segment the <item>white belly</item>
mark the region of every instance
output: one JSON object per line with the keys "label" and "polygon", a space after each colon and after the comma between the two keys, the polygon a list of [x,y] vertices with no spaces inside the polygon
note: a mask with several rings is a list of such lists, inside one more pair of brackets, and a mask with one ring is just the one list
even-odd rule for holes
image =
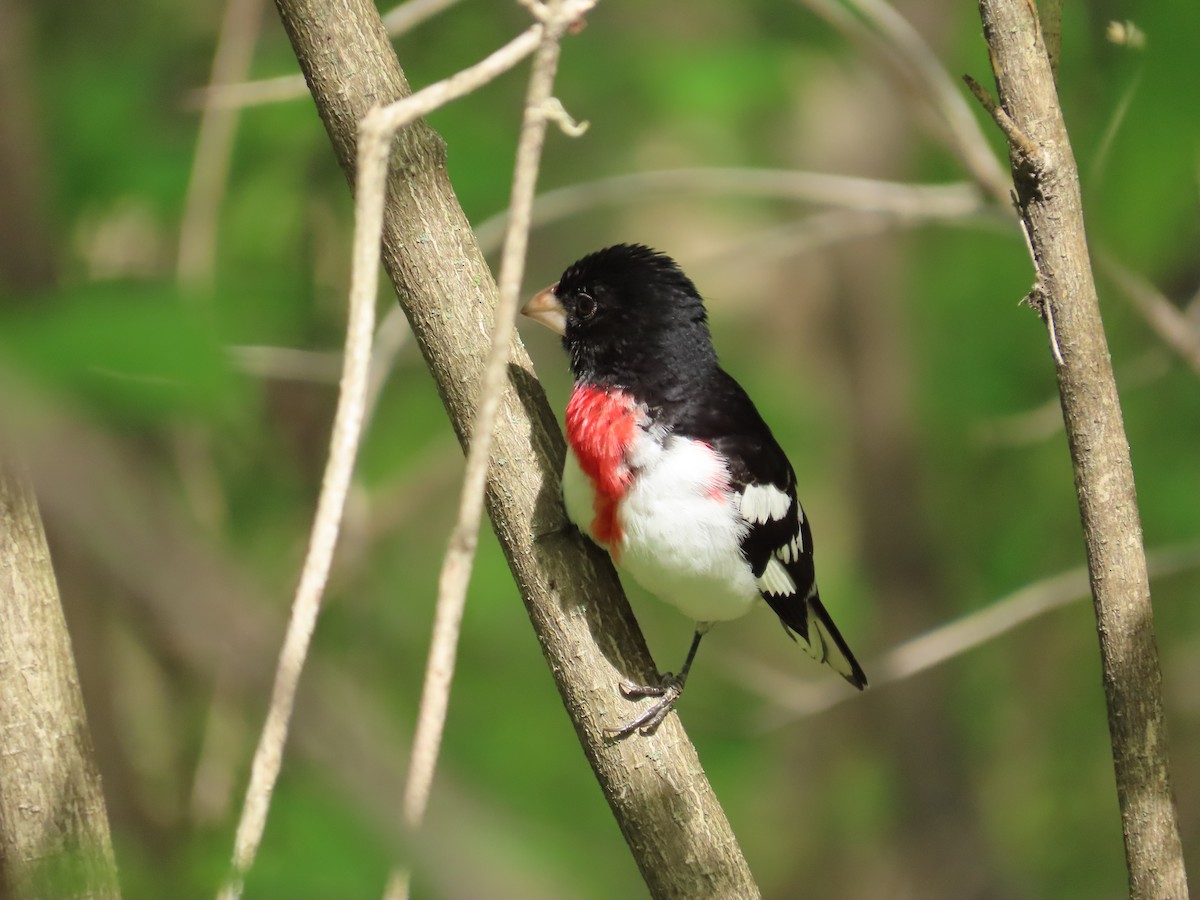
{"label": "white belly", "polygon": [[[694,621],[707,622],[737,618],[749,611],[761,596],[739,546],[747,527],[736,511],[735,498],[729,493],[727,473],[711,451],[702,446],[668,436],[660,442],[643,433],[626,459],[637,476],[616,508],[619,535],[610,550],[619,569],[633,577],[643,588],[675,606]],[[594,513],[592,488],[571,452],[564,471],[564,499],[569,517],[588,535]]]}

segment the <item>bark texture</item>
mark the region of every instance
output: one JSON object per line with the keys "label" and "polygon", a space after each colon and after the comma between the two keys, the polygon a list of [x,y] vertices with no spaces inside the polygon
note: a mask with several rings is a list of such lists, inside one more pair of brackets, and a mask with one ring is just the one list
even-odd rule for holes
{"label": "bark texture", "polygon": [[[727,821],[676,715],[669,717],[654,737],[607,742],[601,728],[623,722],[634,710],[616,691],[619,680],[655,678],[653,663],[608,559],[565,525],[558,482],[565,450],[561,433],[519,340],[515,338],[489,467],[487,501],[490,517],[582,746],[654,898],[757,897],[759,893]],[[495,283],[447,178],[444,143],[421,121],[398,135],[392,150],[382,257],[460,440],[466,442],[493,327]],[[373,105],[390,103],[410,92],[374,5],[366,0],[275,0],[341,166],[353,186],[357,123]]]}
{"label": "bark texture", "polygon": [[1078,176],[1056,90],[1054,76],[1034,6],[1026,0],[980,0],[979,7],[1003,110],[1017,127],[1008,134],[1018,208],[1029,236],[1038,276],[1030,300],[1047,324],[1052,345],[1084,533],[1100,643],[1110,731],[1132,898],[1184,900],[1188,893],[1169,767],[1159,665],[1147,573],[1129,449],[1098,304],[1085,233]]}
{"label": "bark texture", "polygon": [[36,501],[26,477],[0,459],[0,898],[117,898],[119,891],[106,811],[86,720],[70,643]]}

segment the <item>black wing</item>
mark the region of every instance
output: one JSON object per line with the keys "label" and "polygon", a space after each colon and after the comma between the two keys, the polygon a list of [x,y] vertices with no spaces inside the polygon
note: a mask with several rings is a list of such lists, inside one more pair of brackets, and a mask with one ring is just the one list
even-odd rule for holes
{"label": "black wing", "polygon": [[765,601],[779,617],[789,634],[800,634],[813,658],[828,665],[861,690],[868,683],[865,674],[820,600],[815,578],[811,527],[797,498],[794,470],[747,394],[733,378],[721,371],[700,403],[679,411],[672,426],[681,433],[707,442],[729,461],[731,489],[737,495],[749,527],[741,546]]}

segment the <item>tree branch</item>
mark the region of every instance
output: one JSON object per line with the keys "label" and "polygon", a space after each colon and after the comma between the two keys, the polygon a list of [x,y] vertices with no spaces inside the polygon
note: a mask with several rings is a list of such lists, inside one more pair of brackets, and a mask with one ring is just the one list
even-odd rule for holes
{"label": "tree branch", "polygon": [[1129,449],[1101,318],[1085,235],[1078,175],[1056,91],[1054,75],[1034,6],[1026,0],[980,0],[979,7],[1003,111],[1037,151],[1032,155],[1009,139],[1017,205],[1034,258],[1036,281],[1031,296],[1050,332],[1087,551],[1089,574],[1097,619],[1110,730],[1132,898],[1187,898],[1187,886],[1169,768],[1159,666],[1146,565]]}
{"label": "tree branch", "polygon": [[0,772],[0,897],[15,900],[67,896],[88,900],[120,897],[105,805],[70,642],[37,504],[27,477],[0,458],[0,698],[0,733],[3,737]]}
{"label": "tree branch", "polygon": [[[722,811],[676,716],[671,716],[650,741],[606,742],[602,729],[627,713],[616,683],[653,677],[654,667],[608,560],[565,525],[557,483],[564,452],[561,434],[519,341],[514,338],[488,471],[487,502],[491,519],[581,743],[654,898],[755,897],[759,894]],[[460,440],[466,442],[479,398],[484,361],[494,327],[495,285],[446,176],[443,142],[421,121],[401,131],[392,145],[382,256]],[[356,126],[372,106],[406,96],[409,90],[373,4],[364,0],[277,0],[277,5],[343,169],[354,184]],[[522,699],[513,697],[514,716]]]}

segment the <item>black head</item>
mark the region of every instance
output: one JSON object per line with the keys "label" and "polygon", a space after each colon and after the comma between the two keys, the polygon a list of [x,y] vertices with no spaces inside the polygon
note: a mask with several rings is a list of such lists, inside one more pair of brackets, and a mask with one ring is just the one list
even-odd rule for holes
{"label": "black head", "polygon": [[562,334],[576,379],[630,388],[669,388],[672,383],[694,380],[717,367],[703,302],[694,285],[671,258],[642,245],[617,245],[587,255],[566,269],[557,284],[538,295],[526,305],[524,312]]}

